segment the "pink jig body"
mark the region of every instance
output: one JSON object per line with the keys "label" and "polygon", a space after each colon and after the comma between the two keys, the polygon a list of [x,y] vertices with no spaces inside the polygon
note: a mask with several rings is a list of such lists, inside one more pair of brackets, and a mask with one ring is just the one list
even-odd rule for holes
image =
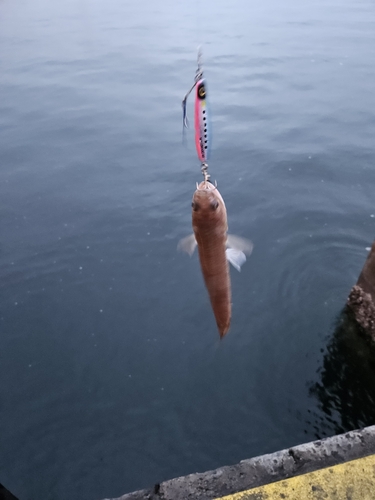
{"label": "pink jig body", "polygon": [[204,163],[208,160],[209,154],[209,147],[210,143],[209,130],[208,113],[207,100],[206,98],[207,92],[205,79],[199,79],[196,84],[195,109],[195,140],[196,148],[199,160]]}
{"label": "pink jig body", "polygon": [[186,109],[187,99],[191,92],[195,89],[195,96],[194,113],[195,117],[194,121],[195,127],[195,143],[198,157],[201,163],[202,174],[204,175],[205,181],[209,179],[207,159],[209,160],[211,136],[210,132],[209,111],[207,100],[207,92],[206,81],[203,76],[203,71],[201,61],[201,51],[199,48],[198,55],[198,65],[193,86],[190,89],[186,94],[182,102],[183,112],[183,119],[184,129],[188,127],[187,111]]}

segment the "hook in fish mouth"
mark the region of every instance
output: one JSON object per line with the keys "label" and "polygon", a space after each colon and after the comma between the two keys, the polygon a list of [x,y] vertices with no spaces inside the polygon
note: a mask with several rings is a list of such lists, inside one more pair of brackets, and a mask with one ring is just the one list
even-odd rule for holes
{"label": "hook in fish mouth", "polygon": [[211,180],[207,179],[200,183],[196,182],[196,189],[200,191],[207,190],[211,191],[217,189],[217,184],[216,179],[214,183]]}

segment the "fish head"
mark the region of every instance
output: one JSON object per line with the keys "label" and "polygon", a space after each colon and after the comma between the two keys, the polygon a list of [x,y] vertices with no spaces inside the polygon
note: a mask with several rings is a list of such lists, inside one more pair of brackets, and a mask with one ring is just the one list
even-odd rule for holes
{"label": "fish head", "polygon": [[215,185],[208,181],[202,181],[197,187],[197,188],[193,195],[192,204],[193,224],[213,224],[221,222],[225,225],[225,231],[227,228],[227,219],[225,203],[220,193]]}

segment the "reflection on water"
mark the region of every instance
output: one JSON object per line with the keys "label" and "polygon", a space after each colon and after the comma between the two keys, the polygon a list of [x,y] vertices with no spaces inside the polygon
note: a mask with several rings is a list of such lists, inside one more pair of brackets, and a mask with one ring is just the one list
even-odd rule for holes
{"label": "reflection on water", "polygon": [[322,411],[322,415],[313,422],[317,439],[335,433],[341,433],[375,424],[375,348],[368,341],[355,321],[350,311],[346,307],[339,316],[333,335],[328,344],[323,359],[323,364],[319,371],[320,380],[312,385],[310,391],[311,395],[319,401],[318,408]]}

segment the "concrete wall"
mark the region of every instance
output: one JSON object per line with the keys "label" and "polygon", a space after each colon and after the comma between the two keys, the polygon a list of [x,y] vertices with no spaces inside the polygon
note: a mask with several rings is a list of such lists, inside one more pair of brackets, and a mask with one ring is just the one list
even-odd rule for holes
{"label": "concrete wall", "polygon": [[[370,455],[375,454],[375,425],[364,429],[301,445],[274,453],[241,461],[237,465],[223,467],[209,472],[193,474],[163,482],[149,489],[127,494],[115,500],[210,500],[241,491],[313,471]],[[375,484],[374,486],[374,499],[375,497]]]}

